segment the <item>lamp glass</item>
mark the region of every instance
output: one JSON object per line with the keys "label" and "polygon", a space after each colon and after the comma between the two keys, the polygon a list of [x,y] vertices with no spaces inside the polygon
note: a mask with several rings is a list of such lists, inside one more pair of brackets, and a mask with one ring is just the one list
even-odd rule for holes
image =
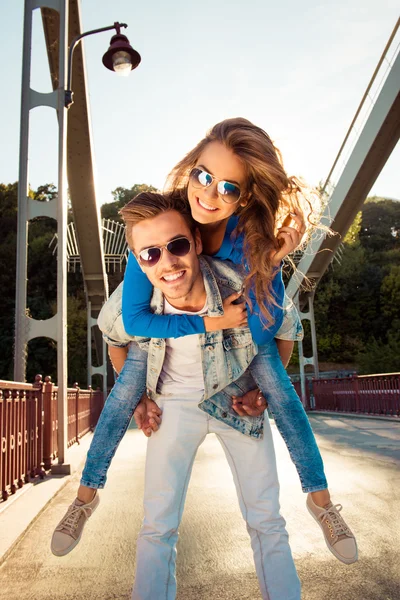
{"label": "lamp glass", "polygon": [[132,65],[131,57],[129,53],[121,50],[114,53],[112,58],[113,64],[113,68],[116,74],[120,76],[127,76],[131,73]]}

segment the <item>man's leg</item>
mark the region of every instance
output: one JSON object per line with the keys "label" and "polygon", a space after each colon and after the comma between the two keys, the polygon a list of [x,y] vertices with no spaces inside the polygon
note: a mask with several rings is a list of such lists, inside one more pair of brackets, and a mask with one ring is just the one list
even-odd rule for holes
{"label": "man's leg", "polygon": [[279,484],[277,475],[275,454],[269,420],[265,414],[264,435],[262,439],[255,439],[245,435],[217,420],[210,421],[210,431],[216,434],[223,448],[232,471],[242,514],[246,522],[251,539],[256,570],[263,600],[300,600],[300,584],[293,561],[284,520],[279,511]]}
{"label": "man's leg", "polygon": [[198,401],[168,399],[164,401],[157,398],[157,402],[163,410],[162,424],[159,430],[151,436],[148,442],[145,471],[144,520],[138,539],[137,546],[135,581],[131,600],[174,600],[176,596],[175,566],[176,562],[176,545],[178,537],[178,528],[182,517],[187,489],[195,456],[198,448],[207,434],[209,417],[198,409]]}

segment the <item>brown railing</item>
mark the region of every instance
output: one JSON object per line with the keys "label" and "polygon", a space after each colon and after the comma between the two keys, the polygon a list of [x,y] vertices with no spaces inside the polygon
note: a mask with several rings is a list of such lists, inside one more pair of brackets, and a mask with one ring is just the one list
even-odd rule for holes
{"label": "brown railing", "polygon": [[361,376],[356,375],[348,378],[324,379],[314,379],[312,384],[314,401],[313,409],[331,411],[400,417],[400,373],[389,374]]}
{"label": "brown railing", "polygon": [[[306,402],[305,406],[306,410],[310,410],[310,381],[308,380],[307,379],[305,383],[306,387]],[[301,386],[301,382],[299,381],[292,382],[292,383],[300,399],[302,398]]]}
{"label": "brown railing", "polygon": [[[57,397],[58,389],[51,381],[50,377],[46,377],[44,383],[38,374],[34,385],[0,380],[0,479],[2,499],[5,500],[25,483],[36,477],[44,477],[45,471],[50,469],[53,461],[58,454],[57,432],[58,428],[57,413]],[[76,383],[74,388],[68,388],[68,447],[75,443],[79,443],[80,438],[95,427],[103,406],[103,393],[98,390],[81,390]]]}

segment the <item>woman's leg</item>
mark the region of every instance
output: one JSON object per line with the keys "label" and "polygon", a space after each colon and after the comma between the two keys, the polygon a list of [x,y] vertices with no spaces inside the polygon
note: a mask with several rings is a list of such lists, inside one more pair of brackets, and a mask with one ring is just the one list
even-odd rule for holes
{"label": "woman's leg", "polygon": [[78,543],[82,534],[84,526],[87,520],[98,506],[99,500],[96,490],[105,486],[108,468],[121,440],[127,429],[134,411],[146,387],[147,353],[139,348],[136,344],[131,343],[124,366],[110,394],[107,399],[97,424],[87,457],[81,480],[77,498],[57,526],[52,538],[51,547],[53,553],[58,556],[63,556],[72,550]]}
{"label": "woman's leg", "polygon": [[327,489],[327,483],[323,463],[314,435],[302,403],[293,386],[280,358],[275,341],[259,347],[259,351],[249,367],[254,379],[264,395],[273,414],[277,427],[287,446],[292,460],[296,467],[300,480],[303,492],[314,492]]}
{"label": "woman's leg", "polygon": [[292,460],[296,467],[301,483],[304,492],[309,492],[307,499],[307,508],[322,529],[328,549],[342,562],[349,564],[357,560],[357,545],[353,534],[340,514],[341,505],[333,505],[331,501],[324,472],[323,462],[309,421],[301,402],[280,359],[275,341],[267,345],[259,347],[259,352],[250,365],[250,369],[254,379],[266,398],[273,414],[277,426],[288,448]]}
{"label": "woman's leg", "polygon": [[81,480],[81,485],[92,488],[103,488],[106,482],[108,468],[121,440],[126,432],[134,411],[140,399],[146,388],[147,353],[139,348],[136,344],[131,343],[124,366],[115,383],[108,397],[97,424],[87,457]]}

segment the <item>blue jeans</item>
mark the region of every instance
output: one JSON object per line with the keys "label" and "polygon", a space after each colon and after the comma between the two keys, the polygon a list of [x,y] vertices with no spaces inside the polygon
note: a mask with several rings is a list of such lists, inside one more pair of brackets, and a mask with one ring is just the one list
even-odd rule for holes
{"label": "blue jeans", "polygon": [[136,344],[132,343],[129,348],[128,355],[123,368],[111,392],[108,397],[97,424],[87,457],[80,484],[92,488],[103,488],[106,482],[108,468],[120,442],[126,432],[134,411],[146,387],[147,353],[139,348]]}
{"label": "blue jeans", "polygon": [[[251,374],[267,400],[277,426],[288,448],[292,460],[296,467],[304,492],[320,491],[327,488],[322,459],[309,422],[301,402],[280,359],[275,340],[269,344],[259,347],[259,351],[250,366]],[[147,353],[143,351],[135,344],[131,344],[125,364],[104,406],[93,437],[80,484],[93,488],[104,488],[108,468],[120,442],[126,431],[134,411],[146,387]]]}
{"label": "blue jeans", "polygon": [[275,340],[266,345],[259,346],[258,353],[250,365],[249,369],[254,379],[267,401],[275,420],[277,427],[285,442],[300,479],[303,492],[310,492],[319,491],[327,488],[327,483],[324,471],[323,462],[314,435],[304,408],[281,361]]}

